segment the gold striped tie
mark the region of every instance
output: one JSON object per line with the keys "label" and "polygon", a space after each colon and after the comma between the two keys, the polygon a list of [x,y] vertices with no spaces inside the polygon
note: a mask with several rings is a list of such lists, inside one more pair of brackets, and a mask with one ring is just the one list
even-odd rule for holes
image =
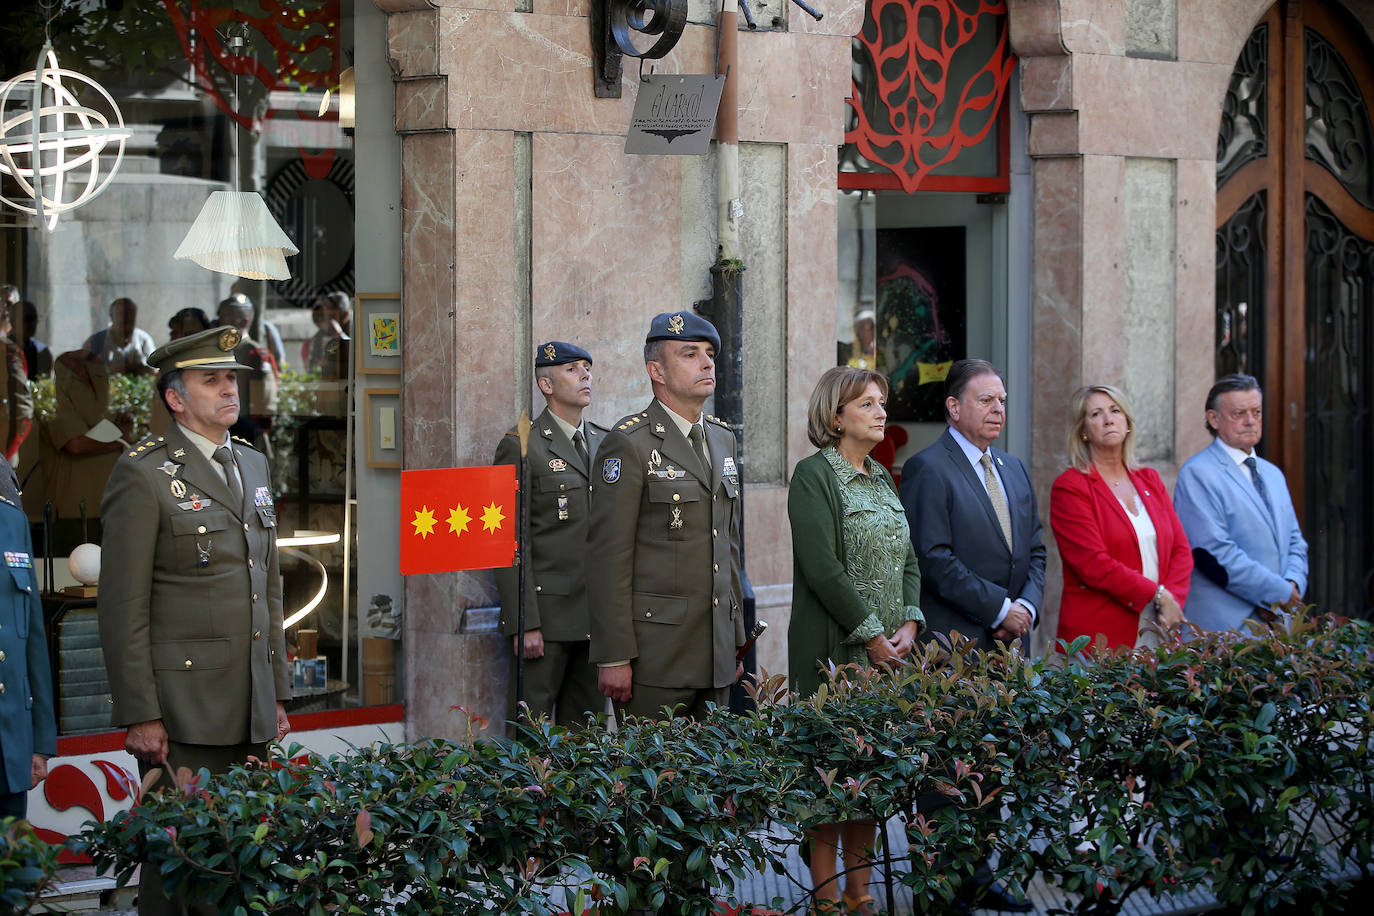
{"label": "gold striped tie", "polygon": [[981,457],[980,462],[984,469],[985,482],[992,505],[996,514],[1009,549],[1012,547],[1012,529],[1009,508],[997,477],[993,469],[990,453],[984,452]]}

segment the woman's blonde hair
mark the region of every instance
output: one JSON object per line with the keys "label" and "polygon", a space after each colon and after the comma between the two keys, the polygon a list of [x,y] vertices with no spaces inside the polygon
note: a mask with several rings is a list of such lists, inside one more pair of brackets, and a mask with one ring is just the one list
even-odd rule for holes
{"label": "woman's blonde hair", "polygon": [[1122,453],[1123,461],[1128,470],[1135,470],[1139,467],[1134,456],[1135,424],[1133,409],[1125,392],[1113,385],[1094,385],[1081,388],[1071,397],[1067,435],[1068,454],[1073,467],[1084,474],[1089,473],[1092,466],[1090,447],[1086,440],[1087,402],[1092,394],[1105,394],[1122,410],[1127,426],[1123,441]]}
{"label": "woman's blonde hair", "polygon": [[861,396],[870,383],[876,383],[885,399],[889,394],[889,385],[885,375],[873,370],[847,367],[838,367],[827,370],[821,377],[811,395],[808,408],[808,439],[819,449],[839,442],[841,436],[834,429],[835,418],[843,405]]}

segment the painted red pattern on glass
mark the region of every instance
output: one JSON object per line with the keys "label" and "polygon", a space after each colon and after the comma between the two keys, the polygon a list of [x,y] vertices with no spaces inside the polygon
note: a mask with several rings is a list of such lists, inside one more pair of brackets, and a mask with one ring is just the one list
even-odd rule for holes
{"label": "painted red pattern on glass", "polygon": [[[852,97],[846,101],[857,115],[857,124],[845,137],[868,161],[891,172],[907,193],[918,190],[933,169],[955,160],[961,151],[982,142],[996,125],[1016,59],[1008,47],[1005,0],[981,0],[971,12],[956,0],[868,0],[865,23],[856,39],[867,51],[875,65],[863,78],[873,81],[866,93],[881,110],[867,113],[864,108],[865,86],[854,79]],[[993,17],[999,31],[994,53],[961,85],[950,84],[953,59],[976,37],[981,17]],[[939,44],[926,43],[919,33],[918,20],[933,21],[938,23]],[[936,125],[942,110],[951,110],[951,116],[939,119],[948,127]],[[880,25],[885,20],[893,24],[886,33]]]}
{"label": "painted red pattern on glass", "polygon": [[[293,120],[305,118],[304,113],[268,108],[264,111],[237,110],[236,100],[227,98],[210,70],[215,64],[226,73],[255,79],[270,90],[338,89],[340,79],[341,43],[340,0],[295,0],[290,4],[275,0],[259,0],[264,16],[252,15],[228,6],[201,5],[200,0],[161,0],[177,32],[187,60],[192,64],[197,84],[223,112],[248,130],[258,130],[261,121],[272,118]],[[264,37],[274,51],[275,67],[267,66],[253,55],[236,56],[230,52],[219,30],[230,23],[240,23]],[[314,153],[300,149],[309,173],[316,178],[327,174],[336,152],[331,148]],[[322,59],[315,53],[321,49],[327,50],[328,69],[313,68],[309,61]],[[337,120],[337,111],[328,111],[321,120]]]}

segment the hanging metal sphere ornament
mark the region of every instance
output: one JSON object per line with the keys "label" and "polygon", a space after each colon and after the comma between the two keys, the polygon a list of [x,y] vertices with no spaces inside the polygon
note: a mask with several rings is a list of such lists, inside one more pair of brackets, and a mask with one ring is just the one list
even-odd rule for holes
{"label": "hanging metal sphere ornament", "polygon": [[[45,44],[35,69],[0,84],[0,173],[11,175],[25,197],[17,200],[0,193],[0,200],[21,212],[32,214],[49,230],[55,227],[58,215],[85,204],[106,189],[122,161],[125,142],[133,133],[125,127],[118,107],[108,92],[94,80],[78,72],[61,68],[50,44]],[[102,103],[104,111],[82,105],[78,96],[84,92],[92,102]],[[115,154],[112,162],[101,158],[111,146]]]}

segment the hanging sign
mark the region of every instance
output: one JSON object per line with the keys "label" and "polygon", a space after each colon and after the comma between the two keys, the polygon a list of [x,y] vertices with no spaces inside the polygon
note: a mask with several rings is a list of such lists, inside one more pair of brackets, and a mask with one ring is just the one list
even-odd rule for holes
{"label": "hanging sign", "polygon": [[671,155],[705,155],[708,150],[725,80],[725,76],[709,75],[676,74],[672,75],[653,75],[643,78],[640,84],[625,148],[626,154]]}

